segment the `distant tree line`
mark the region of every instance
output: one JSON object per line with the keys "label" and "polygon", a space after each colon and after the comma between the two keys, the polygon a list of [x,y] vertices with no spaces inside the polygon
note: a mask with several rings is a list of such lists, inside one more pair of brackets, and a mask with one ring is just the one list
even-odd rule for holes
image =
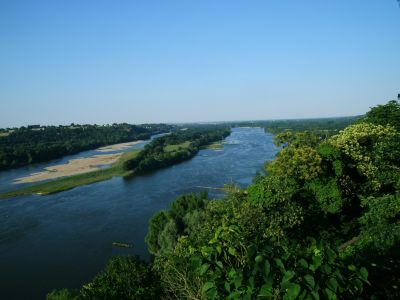
{"label": "distant tree line", "polygon": [[311,132],[321,137],[326,138],[336,134],[341,130],[354,123],[362,117],[358,116],[353,116],[351,117],[329,118],[308,119],[288,120],[281,120],[271,121],[264,125],[265,130],[274,134],[278,134],[284,132],[290,131],[297,132],[301,132],[306,131]]}
{"label": "distant tree line", "polygon": [[[302,132],[306,131],[311,132],[321,138],[326,138],[338,133],[341,130],[363,118],[363,116],[351,116],[347,117],[316,118],[308,119],[292,119],[270,120],[239,121],[227,122],[221,122],[214,124],[219,126],[242,127],[260,127],[265,129],[265,131],[276,134],[289,131],[298,132]],[[371,111],[373,115],[378,114],[382,114],[393,113],[390,106],[388,109],[386,105],[381,107],[374,113],[374,107]],[[196,126],[196,124],[186,124],[187,127]],[[394,105],[392,101],[391,103],[392,107]],[[380,116],[376,116],[378,119]]]}
{"label": "distant tree line", "polygon": [[172,125],[159,124],[132,125],[124,123],[103,126],[95,125],[80,125],[72,124],[68,126],[47,126],[31,125],[27,127],[23,127],[10,129],[2,129],[0,132],[0,170],[4,170],[23,166],[34,163],[47,161],[83,151],[88,150],[107,145],[143,139],[148,139],[151,135],[169,131],[174,128]]}
{"label": "distant tree line", "polygon": [[166,167],[171,165],[188,159],[194,156],[199,150],[203,146],[223,139],[231,133],[227,126],[202,126],[204,127],[189,128],[185,128],[154,140],[150,144],[146,145],[142,151],[134,158],[125,162],[123,167],[127,170],[132,170],[136,173],[140,173],[154,170]]}

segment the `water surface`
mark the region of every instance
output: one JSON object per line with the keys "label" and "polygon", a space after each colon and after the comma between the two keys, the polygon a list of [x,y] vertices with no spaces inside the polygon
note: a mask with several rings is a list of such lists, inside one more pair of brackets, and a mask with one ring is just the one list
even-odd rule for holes
{"label": "water surface", "polygon": [[[266,160],[274,159],[277,149],[273,143],[273,135],[265,134],[262,128],[234,128],[231,135],[226,138],[223,151],[203,150],[190,160],[150,174],[127,180],[120,177],[48,196],[25,196],[0,202],[0,299],[44,299],[46,293],[55,288],[77,288],[89,280],[102,269],[111,255],[122,253],[131,253],[138,254],[145,259],[149,257],[144,240],[147,230],[149,218],[156,212],[167,207],[178,195],[203,190],[197,186],[220,187],[227,183],[234,183],[244,187],[251,183],[252,178]],[[0,173],[0,182],[7,186],[7,182],[16,174],[26,172],[19,169]],[[135,245],[133,249],[119,249],[112,246],[112,242],[122,242]],[[215,191],[210,190],[211,196],[216,197]],[[90,151],[73,156],[87,155]]]}

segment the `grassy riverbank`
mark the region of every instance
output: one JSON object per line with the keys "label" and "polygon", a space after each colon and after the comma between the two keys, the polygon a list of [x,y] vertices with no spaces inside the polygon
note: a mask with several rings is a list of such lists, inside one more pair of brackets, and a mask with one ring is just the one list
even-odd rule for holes
{"label": "grassy riverbank", "polygon": [[216,141],[218,142],[214,142],[208,145],[202,147],[201,149],[217,150],[221,150],[223,147],[222,141]]}
{"label": "grassy riverbank", "polygon": [[[167,137],[157,139],[146,145],[144,149],[136,150],[122,154],[117,161],[107,168],[97,170],[40,183],[35,185],[0,194],[0,199],[10,198],[19,196],[35,194],[40,195],[48,195],[72,189],[76,187],[90,184],[110,179],[116,176],[130,176],[152,171],[172,165],[191,158],[196,155],[199,149],[203,147],[210,149],[216,149],[221,142],[221,138],[225,137],[230,132],[226,131],[221,131],[213,130],[196,130],[189,132],[179,132]],[[126,165],[133,162],[140,167],[130,168]]]}
{"label": "grassy riverbank", "polygon": [[[112,164],[111,167],[85,173],[66,177],[46,182],[4,193],[0,195],[0,199],[10,198],[20,196],[33,194],[44,195],[52,194],[72,189],[76,187],[90,184],[111,179],[112,177],[119,176],[126,176],[133,175],[134,171],[125,170],[122,165],[128,160],[133,159],[138,155],[141,150],[135,150],[124,154],[123,154],[116,163]],[[180,149],[187,149],[191,142],[185,142],[185,143],[174,145],[169,145],[164,147],[164,151],[172,153]]]}
{"label": "grassy riverbank", "polygon": [[18,196],[34,194],[45,195],[56,193],[71,189],[76,187],[110,179],[115,176],[126,176],[131,174],[132,172],[124,170],[122,166],[124,162],[137,156],[140,150],[136,150],[124,154],[119,158],[117,162],[111,165],[111,167],[90,172],[54,180],[23,188],[13,191],[1,194],[0,195],[0,199],[16,197]]}
{"label": "grassy riverbank", "polygon": [[[68,190],[73,188],[98,182],[108,180],[116,176],[125,176],[134,175],[133,171],[126,170],[122,167],[126,161],[133,159],[142,151],[140,150],[136,150],[125,153],[119,158],[117,162],[113,164],[108,168],[98,170],[76,175],[66,177],[42,183],[8,192],[0,194],[0,199],[12,198],[15,197],[34,194],[41,195],[48,195]],[[164,151],[168,153],[173,153],[177,151],[181,151],[189,148],[191,143],[188,141],[186,142],[174,145],[168,145],[164,147]],[[211,143],[209,149],[214,149],[216,143]]]}

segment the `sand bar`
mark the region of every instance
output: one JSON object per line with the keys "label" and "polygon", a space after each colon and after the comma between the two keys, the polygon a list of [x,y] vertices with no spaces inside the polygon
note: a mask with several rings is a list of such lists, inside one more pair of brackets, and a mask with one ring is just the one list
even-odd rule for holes
{"label": "sand bar", "polygon": [[101,152],[110,152],[114,151],[123,150],[139,143],[143,142],[142,140],[138,140],[136,141],[131,142],[116,144],[107,146],[96,149],[96,151]]}
{"label": "sand bar", "polygon": [[65,164],[61,164],[48,167],[44,169],[44,171],[33,173],[27,176],[18,178],[19,179],[14,180],[13,184],[24,183],[31,183],[39,181],[80,174],[85,173],[92,171],[98,170],[99,166],[111,164],[117,161],[122,154],[121,152],[117,154],[103,154],[85,158],[79,158],[70,160]]}

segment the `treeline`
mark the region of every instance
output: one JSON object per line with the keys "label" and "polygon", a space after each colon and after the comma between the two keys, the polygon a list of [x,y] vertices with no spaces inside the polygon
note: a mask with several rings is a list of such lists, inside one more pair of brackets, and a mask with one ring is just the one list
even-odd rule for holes
{"label": "treeline", "polygon": [[155,139],[151,143],[146,145],[142,151],[134,158],[125,162],[124,167],[125,170],[132,170],[135,174],[139,173],[146,172],[166,167],[171,165],[188,159],[194,156],[199,150],[203,146],[223,139],[230,134],[230,130],[225,126],[198,126],[193,128],[183,128],[168,135]]}
{"label": "treeline", "polygon": [[175,127],[170,125],[160,124],[131,125],[125,123],[123,124],[117,124],[101,126],[95,125],[78,125],[72,124],[68,126],[45,126],[33,125],[25,127],[2,130],[0,134],[0,170],[15,168],[33,163],[49,161],[63,156],[77,153],[81,151],[88,150],[107,145],[143,139],[148,139],[151,135],[169,131]]}
{"label": "treeline", "polygon": [[340,134],[322,140],[309,133],[300,135],[295,132],[276,136],[276,144],[285,145],[274,160],[265,164],[265,174],[257,176],[252,184],[245,190],[230,186],[224,199],[210,200],[205,194],[180,196],[167,210],[160,211],[152,217],[146,241],[153,258],[151,263],[145,263],[134,257],[113,257],[106,269],[78,291],[60,290],[48,294],[48,300],[63,299],[286,299],[400,299],[400,134],[399,130],[400,104],[392,101],[385,105],[374,108],[355,124],[346,127]]}
{"label": "treeline", "polygon": [[[222,124],[233,127],[262,127],[268,132],[275,134],[291,131],[296,132],[302,132],[306,131],[311,132],[322,138],[326,138],[339,133],[339,131],[355,123],[364,116],[351,116],[349,117],[316,118],[310,119],[299,119],[277,120],[260,120],[248,121],[226,122],[219,123],[221,126]],[[389,112],[385,111],[380,114],[385,114]]]}
{"label": "treeline", "polygon": [[300,132],[306,131],[311,132],[319,136],[326,138],[339,133],[339,131],[356,122],[362,117],[360,116],[356,116],[352,117],[327,118],[311,119],[285,120],[278,120],[269,122],[263,126],[267,131],[276,134],[289,131]]}

